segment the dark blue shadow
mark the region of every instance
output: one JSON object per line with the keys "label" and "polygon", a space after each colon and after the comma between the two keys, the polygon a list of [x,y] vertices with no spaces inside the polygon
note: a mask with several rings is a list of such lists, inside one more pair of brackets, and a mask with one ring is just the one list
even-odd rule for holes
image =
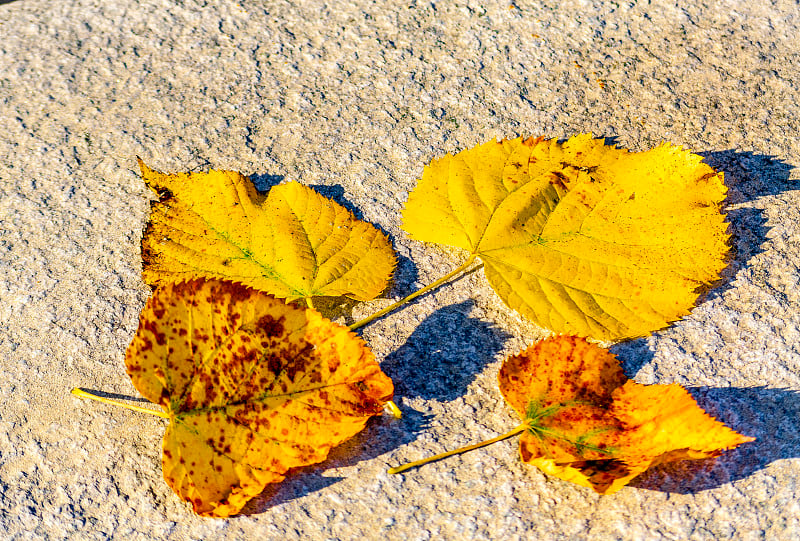
{"label": "dark blue shadow", "polygon": [[[724,172],[728,193],[725,202],[725,210],[731,235],[730,244],[729,265],[722,273],[719,281],[698,300],[698,305],[707,299],[717,297],[731,288],[737,273],[748,266],[751,259],[763,251],[769,230],[763,211],[754,207],[730,208],[736,205],[753,201],[761,197],[773,195],[800,188],[798,181],[788,179],[793,166],[771,157],[752,153],[729,150],[701,153],[705,162],[715,169]],[[650,362],[653,356],[644,338],[615,344],[610,350],[620,358],[626,374],[632,379],[644,365]]]}
{"label": "dark blue shadow", "polygon": [[689,460],[664,464],[653,468],[633,481],[630,486],[652,490],[685,494],[708,490],[749,476],[777,460],[800,458],[800,433],[797,428],[797,422],[800,417],[800,391],[760,387],[744,388],[720,388],[694,387],[688,389],[701,407],[712,416],[743,435],[755,437],[756,441],[743,444],[735,449],[726,451],[715,459]]}
{"label": "dark blue shadow", "polygon": [[381,363],[382,368],[395,382],[397,396],[451,401],[465,394],[467,387],[503,347],[508,335],[488,322],[467,316],[475,301],[469,300],[439,309],[421,323],[407,341]]}

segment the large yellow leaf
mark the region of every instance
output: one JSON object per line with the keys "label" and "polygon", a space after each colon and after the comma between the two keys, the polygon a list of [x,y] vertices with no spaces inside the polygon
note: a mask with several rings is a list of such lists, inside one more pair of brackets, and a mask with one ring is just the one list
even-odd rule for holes
{"label": "large yellow leaf", "polygon": [[519,450],[522,460],[538,467],[549,474],[591,488],[602,494],[612,494],[653,465],[670,461],[715,457],[723,451],[754,439],[739,434],[707,415],[680,385],[643,385],[626,379],[615,356],[604,349],[573,336],[559,336],[545,340],[506,360],[499,374],[500,392],[524,421]]}
{"label": "large yellow leaf", "polygon": [[275,186],[264,196],[260,195],[249,180],[238,172],[213,170],[207,173],[185,173],[166,175],[151,169],[139,160],[144,180],[159,196],[159,200],[152,203],[151,217],[142,240],[143,278],[152,285],[198,278],[220,278],[240,283],[288,300],[318,296],[346,296],[359,300],[371,300],[385,289],[395,265],[394,253],[386,236],[370,224],[356,219],[348,210],[311,189],[297,183],[288,183]]}
{"label": "large yellow leaf", "polygon": [[701,289],[716,280],[726,263],[728,232],[720,207],[726,192],[722,176],[701,161],[701,157],[668,143],[646,152],[632,153],[609,146],[589,135],[578,135],[561,144],[554,140],[520,138],[488,143],[430,163],[404,209],[404,228],[413,239],[458,246],[481,258],[489,284],[509,306],[540,325],[554,331],[609,340],[645,335],[683,316],[693,307]]}
{"label": "large yellow leaf", "polygon": [[303,310],[262,293],[230,282],[198,280],[158,287],[142,312],[139,328],[126,354],[126,367],[136,388],[148,399],[162,406],[170,420],[163,442],[163,474],[169,486],[199,514],[222,517],[237,513],[247,501],[260,493],[267,484],[281,481],[289,469],[323,461],[331,448],[360,431],[370,416],[379,414],[394,392],[391,380],[384,375],[364,342],[345,328],[327,320],[312,309]]}

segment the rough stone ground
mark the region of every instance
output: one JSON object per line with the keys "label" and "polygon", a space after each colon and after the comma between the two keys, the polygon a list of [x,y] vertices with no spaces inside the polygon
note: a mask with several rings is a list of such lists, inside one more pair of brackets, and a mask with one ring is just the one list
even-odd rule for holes
{"label": "rough stone ground", "polygon": [[[0,5],[0,534],[9,539],[532,539],[565,538],[624,539],[800,538],[800,395],[799,230],[800,12],[795,1],[617,2],[563,0],[525,1],[317,1],[20,0]],[[638,151],[665,140],[686,146],[726,173],[734,258],[722,281],[687,319],[648,338],[616,346],[628,373],[642,383],[681,382],[720,420],[759,440],[712,461],[658,467],[615,495],[603,497],[550,477],[518,461],[514,440],[393,477],[385,467],[492,436],[513,426],[512,413],[498,395],[495,379],[501,358],[535,341],[542,333],[508,312],[477,272],[362,331],[396,385],[404,419],[378,418],[322,465],[302,470],[254,501],[244,515],[226,521],[196,518],[162,481],[160,466],[161,419],[73,398],[68,389],[78,386],[135,396],[121,362],[149,289],[140,280],[139,243],[151,196],[138,177],[135,156],[164,171],[235,169],[266,183],[285,178],[315,186],[350,206],[389,233],[401,259],[390,297],[399,297],[442,275],[458,257],[405,238],[398,214],[427,161],[495,138],[530,134],[561,138],[588,131]],[[355,317],[371,313],[389,300],[356,306]]]}

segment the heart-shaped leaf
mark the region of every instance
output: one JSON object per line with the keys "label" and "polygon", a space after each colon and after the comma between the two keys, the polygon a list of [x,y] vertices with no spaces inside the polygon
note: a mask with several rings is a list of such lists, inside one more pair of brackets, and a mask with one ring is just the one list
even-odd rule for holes
{"label": "heart-shaped leaf", "polygon": [[381,371],[371,352],[360,338],[310,309],[301,309],[257,291],[229,282],[200,280],[157,287],[142,313],[139,328],[126,354],[126,366],[133,383],[145,398],[162,406],[170,420],[163,442],[163,474],[170,487],[183,499],[191,503],[198,514],[221,517],[237,513],[247,501],[260,493],[267,484],[281,481],[289,469],[324,461],[330,449],[359,432],[371,416],[380,414],[393,392],[392,382]]}
{"label": "heart-shaped leaf", "polygon": [[646,152],[633,153],[607,145],[589,135],[578,135],[561,144],[554,140],[520,139],[492,142],[431,162],[404,209],[404,228],[413,239],[461,247],[482,260],[489,283],[509,306],[540,325],[553,331],[610,340],[644,335],[684,316],[694,305],[701,290],[717,279],[726,261],[728,232],[720,207],[726,192],[722,174],[714,171],[696,155],[668,143]]}

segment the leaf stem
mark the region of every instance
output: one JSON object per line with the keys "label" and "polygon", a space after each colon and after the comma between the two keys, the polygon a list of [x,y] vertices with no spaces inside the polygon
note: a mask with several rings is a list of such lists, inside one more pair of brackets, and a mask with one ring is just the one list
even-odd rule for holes
{"label": "leaf stem", "polygon": [[388,401],[386,405],[389,409],[393,417],[397,419],[401,419],[402,417],[402,413],[398,406],[397,406],[395,402],[391,401]]}
{"label": "leaf stem", "polygon": [[438,287],[462,273],[475,261],[476,255],[473,254],[462,264],[434,282],[410,294],[404,298],[377,312],[349,326],[350,331],[355,330],[397,309],[424,294]]}
{"label": "leaf stem", "polygon": [[164,418],[170,418],[167,414],[161,411],[152,409],[146,407],[129,404],[125,402],[104,397],[83,389],[75,387],[71,391],[72,394],[82,398],[85,398],[108,404],[114,405],[129,409],[134,411],[147,413]]}
{"label": "leaf stem", "polygon": [[424,465],[436,461],[455,455],[460,454],[479,448],[510,438],[522,432],[527,429],[529,425],[527,423],[523,423],[510,431],[488,440],[443,453],[434,456],[419,460],[400,466],[391,468],[387,470],[389,474],[394,474],[401,473],[409,469]]}

